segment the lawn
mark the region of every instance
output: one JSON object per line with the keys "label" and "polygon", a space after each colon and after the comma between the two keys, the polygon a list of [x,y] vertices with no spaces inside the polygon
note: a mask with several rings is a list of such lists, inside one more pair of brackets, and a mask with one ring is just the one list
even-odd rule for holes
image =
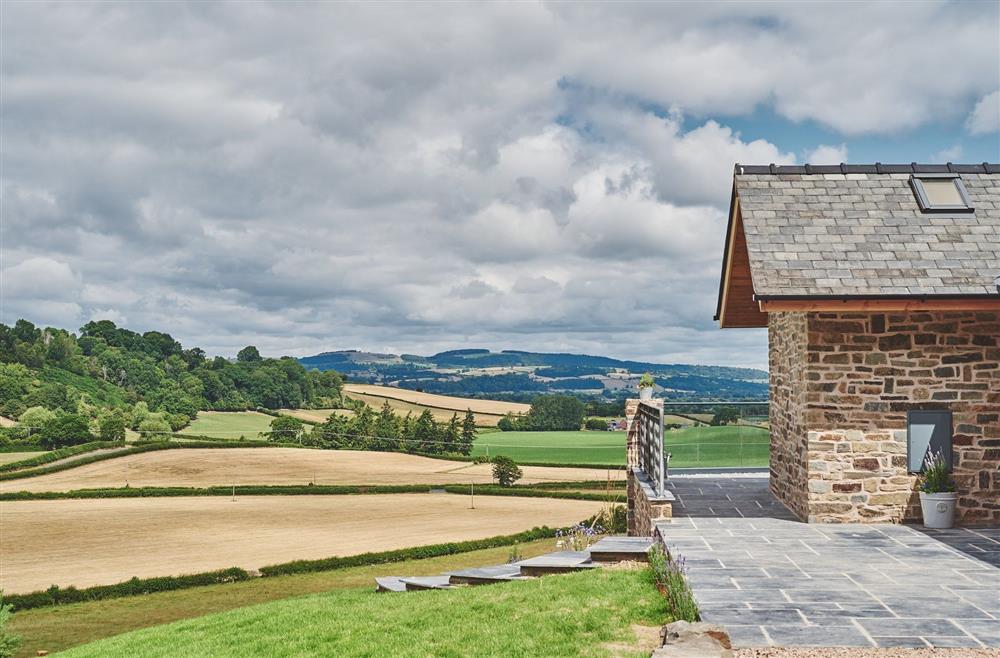
{"label": "lawn", "polygon": [[178,433],[182,435],[189,435],[206,436],[224,439],[237,440],[243,437],[247,439],[257,439],[259,433],[269,431],[273,417],[255,412],[224,412],[202,411],[192,423]]}
{"label": "lawn", "polygon": [[[453,656],[648,656],[653,636],[667,617],[665,599],[656,591],[648,570],[599,570],[475,588],[380,595],[370,590],[339,591],[263,604],[128,633],[72,649],[63,655],[70,657],[102,656],[156,657],[163,656]],[[640,643],[633,625],[648,627]]]}
{"label": "lawn", "polygon": [[[272,577],[222,585],[216,585],[138,596],[29,610],[14,614],[9,628],[22,636],[24,641],[17,656],[24,658],[35,655],[38,650],[57,651],[134,630],[272,601],[333,590],[366,588],[374,589],[374,577],[392,575],[435,575],[451,570],[506,562],[511,547],[496,548],[434,558],[313,573]],[[554,550],[554,539],[546,539],[523,544],[518,547],[525,558]]]}
{"label": "lawn", "polygon": [[[474,446],[473,455],[506,455],[520,463],[596,464],[623,465],[625,458],[625,432],[575,431],[556,432],[513,432],[491,433],[479,437]],[[747,426],[699,426],[666,431],[665,436],[666,450],[672,454],[670,466],[679,467],[767,466],[769,451],[769,432],[765,429]]]}

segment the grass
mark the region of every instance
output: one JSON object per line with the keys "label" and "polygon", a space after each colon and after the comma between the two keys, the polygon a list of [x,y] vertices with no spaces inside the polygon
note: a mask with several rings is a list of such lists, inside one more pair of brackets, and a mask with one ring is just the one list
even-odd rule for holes
{"label": "grass", "polygon": [[[435,575],[450,570],[506,562],[511,547],[501,547],[454,555],[396,563],[275,577],[131,597],[44,608],[15,613],[10,626],[11,630],[23,636],[24,641],[18,656],[32,656],[39,650],[56,651],[134,630],[272,601],[333,590],[375,587],[373,580],[376,576],[397,575]],[[526,558],[554,550],[554,540],[547,539],[521,544],[519,548]]]}
{"label": "grass", "polygon": [[649,644],[640,645],[632,625],[659,626],[666,618],[666,604],[655,588],[648,570],[602,570],[483,587],[401,594],[377,594],[370,590],[347,590],[279,601],[137,631],[79,647],[65,653],[66,658],[94,656],[156,657],[161,656],[469,656],[649,656]]}
{"label": "grass", "polygon": [[178,433],[182,435],[188,435],[205,436],[230,440],[239,440],[241,435],[250,440],[258,439],[258,433],[269,431],[273,417],[255,412],[204,412],[199,412],[197,418],[189,425]]}
{"label": "grass", "polygon": [[[623,465],[625,460],[625,432],[577,431],[554,432],[513,432],[493,433],[477,438],[472,455],[507,455],[519,463],[528,464],[535,462],[547,463]],[[699,426],[667,431],[665,437],[666,450],[672,454],[670,467],[686,467],[767,466],[769,456],[769,432],[765,429],[747,426]]]}

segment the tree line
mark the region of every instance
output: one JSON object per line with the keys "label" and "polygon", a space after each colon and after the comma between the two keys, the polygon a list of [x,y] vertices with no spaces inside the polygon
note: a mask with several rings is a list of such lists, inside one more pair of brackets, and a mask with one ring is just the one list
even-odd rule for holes
{"label": "tree line", "polygon": [[271,431],[266,434],[268,439],[279,442],[297,442],[304,445],[330,449],[362,450],[426,454],[451,454],[470,455],[476,436],[476,424],[473,412],[469,409],[461,420],[456,412],[448,422],[437,422],[428,408],[415,417],[410,412],[401,417],[386,401],[378,413],[365,403],[353,403],[354,415],[333,412],[324,423],[315,426],[307,433],[303,421],[283,414],[271,422]]}
{"label": "tree line", "polygon": [[[156,331],[138,333],[119,327],[108,319],[86,323],[77,335],[59,328],[41,328],[22,318],[11,327],[0,323],[0,415],[22,420],[21,424],[38,429],[60,417],[50,432],[52,438],[86,424],[91,435],[118,434],[118,424],[150,435],[182,428],[201,410],[236,411],[257,408],[337,407],[341,402],[342,379],[337,372],[307,370],[292,357],[264,358],[253,345],[242,349],[234,362],[219,356],[210,359],[200,347],[186,348],[169,334]],[[29,411],[28,423],[20,418]]]}

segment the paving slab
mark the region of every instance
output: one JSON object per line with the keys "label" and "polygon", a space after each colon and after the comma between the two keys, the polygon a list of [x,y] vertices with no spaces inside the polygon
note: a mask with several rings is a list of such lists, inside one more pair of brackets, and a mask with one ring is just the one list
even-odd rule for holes
{"label": "paving slab", "polygon": [[559,551],[516,562],[515,565],[520,568],[522,574],[526,576],[537,576],[575,571],[595,568],[600,566],[591,561],[590,554],[585,551]]}
{"label": "paving slab", "polygon": [[[706,622],[724,624],[737,647],[783,646],[913,647],[1000,647],[1000,528],[966,528],[936,531],[905,525],[819,525],[799,522],[771,498],[766,478],[671,479],[668,485],[675,496],[674,519],[656,524],[659,536],[670,552],[685,558],[691,585]],[[712,516],[714,508],[724,510],[724,515]]]}
{"label": "paving slab", "polygon": [[400,580],[406,587],[407,591],[417,590],[440,589],[446,589],[450,587],[450,577],[446,575],[439,576],[429,576],[407,577],[400,578]]}
{"label": "paving slab", "polygon": [[648,560],[648,553],[654,542],[653,538],[643,537],[615,537],[602,538],[587,549],[592,560],[600,562],[618,562],[627,560],[644,561]]}
{"label": "paving slab", "polygon": [[406,591],[406,586],[399,577],[376,577],[376,592],[401,592]]}
{"label": "paving slab", "polygon": [[472,568],[448,572],[449,579],[451,584],[466,584],[475,585],[526,579],[528,578],[522,575],[520,567],[513,564]]}

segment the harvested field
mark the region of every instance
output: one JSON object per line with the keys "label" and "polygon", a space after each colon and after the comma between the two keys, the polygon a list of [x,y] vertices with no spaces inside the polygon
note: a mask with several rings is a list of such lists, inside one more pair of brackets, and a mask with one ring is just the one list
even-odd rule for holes
{"label": "harvested field", "polygon": [[31,452],[18,452],[0,453],[0,465],[24,460],[39,456],[47,453],[44,451],[35,451]]}
{"label": "harvested field", "polygon": [[[417,418],[425,409],[429,409],[436,422],[448,422],[457,411],[422,406],[414,403],[358,393],[352,393],[347,396],[351,399],[363,402],[376,410],[380,410],[384,403],[388,402],[389,406],[400,415],[405,416],[408,412]],[[494,427],[503,416],[495,415],[476,414],[476,426]]]}
{"label": "harvested field", "polygon": [[10,418],[4,416],[0,416],[0,428],[4,428],[16,426],[17,422]]}
{"label": "harvested field", "polygon": [[599,511],[601,502],[546,499],[542,505],[537,499],[510,497],[476,497],[476,509],[469,509],[469,497],[445,494],[394,494],[355,496],[252,496],[236,498],[210,497],[1,502],[4,530],[0,538],[0,586],[5,592],[20,593],[46,588],[52,584],[84,586],[120,582],[134,576],[180,575],[236,566],[250,569],[294,560],[346,555],[509,534],[542,525],[567,526]]}
{"label": "harvested field", "polygon": [[319,423],[324,423],[333,412],[343,416],[353,416],[354,411],[345,409],[283,409],[276,410],[281,414],[291,416],[308,422]]}
{"label": "harvested field", "polygon": [[415,403],[425,406],[462,411],[470,409],[474,412],[502,415],[508,413],[526,413],[530,408],[530,404],[455,397],[419,392],[401,388],[359,384],[344,384],[344,390],[349,393],[353,392],[392,398]]}
{"label": "harvested field", "polygon": [[[127,481],[130,487],[163,486],[206,487],[216,485],[305,485],[311,482],[318,485],[357,484],[411,484],[492,483],[491,465],[434,459],[398,453],[351,451],[314,450],[291,448],[205,448],[201,449],[175,449],[144,453],[106,460],[36,477],[0,482],[0,492],[29,491],[65,491],[88,488],[123,487]],[[608,473],[606,469],[521,466],[525,476],[519,483],[557,481],[606,480]],[[617,471],[612,471],[613,477],[624,477]]]}

